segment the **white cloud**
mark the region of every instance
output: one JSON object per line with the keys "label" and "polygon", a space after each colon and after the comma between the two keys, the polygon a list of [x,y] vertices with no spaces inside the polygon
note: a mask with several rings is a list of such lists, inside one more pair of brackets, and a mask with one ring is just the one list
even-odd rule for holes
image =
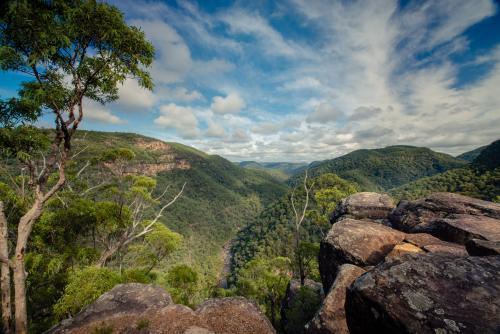
{"label": "white cloud", "polygon": [[237,113],[247,106],[245,102],[237,93],[230,93],[225,97],[217,96],[213,97],[212,101],[211,108],[215,113],[220,114],[228,114]]}
{"label": "white cloud", "polygon": [[122,85],[119,89],[119,97],[118,104],[126,109],[135,110],[139,109],[141,110],[151,108],[155,104],[156,100],[156,96],[150,91],[139,86],[137,80],[130,79],[126,79]]}
{"label": "white cloud", "polygon": [[319,80],[315,78],[311,77],[305,77],[289,82],[286,83],[281,87],[285,90],[289,90],[291,91],[298,90],[319,89],[323,87],[323,86]]}
{"label": "white cloud", "polygon": [[141,27],[145,32],[147,37],[154,45],[156,49],[156,58],[153,64],[151,71],[154,80],[158,83],[174,83],[183,81],[186,75],[193,65],[193,61],[191,57],[191,53],[189,48],[182,37],[178,33],[175,29],[165,22],[156,18],[155,20],[132,20],[131,24]]}
{"label": "white cloud", "polygon": [[171,100],[183,102],[191,102],[205,99],[204,97],[199,91],[195,90],[190,91],[184,87],[168,88],[170,87],[159,87],[156,92],[160,100]]}
{"label": "white cloud", "polygon": [[89,100],[84,100],[84,120],[86,119],[97,122],[101,123],[116,124],[123,124],[127,123],[126,121],[113,114],[103,106],[96,102]]}
{"label": "white cloud", "polygon": [[327,123],[336,121],[343,115],[329,103],[323,102],[316,106],[313,112],[308,115],[306,119],[307,123]]}
{"label": "white cloud", "polygon": [[219,123],[212,120],[208,120],[210,121],[207,121],[207,131],[206,129],[205,135],[209,137],[224,137],[225,135],[225,131],[223,126]]}
{"label": "white cloud", "polygon": [[171,104],[160,106],[160,116],[155,119],[154,122],[157,125],[164,128],[168,128],[177,130],[182,137],[187,138],[193,138],[199,136],[198,121],[195,115],[195,110],[189,107],[185,107],[170,103]]}

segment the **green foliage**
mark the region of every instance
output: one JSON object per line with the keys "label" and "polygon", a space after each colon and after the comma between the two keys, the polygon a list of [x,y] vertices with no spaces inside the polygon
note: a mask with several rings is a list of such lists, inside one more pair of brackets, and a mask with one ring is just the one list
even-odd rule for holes
{"label": "green foliage", "polygon": [[412,200],[424,197],[435,192],[451,192],[460,194],[485,200],[494,201],[500,194],[500,167],[490,171],[482,171],[471,168],[459,168],[444,173],[421,179],[391,190],[390,195],[397,199],[403,199]]}
{"label": "green foliage", "polygon": [[289,308],[286,309],[286,323],[284,327],[285,334],[298,334],[305,333],[304,327],[314,316],[321,304],[321,296],[313,289],[307,286],[301,286],[293,299],[292,304]]}
{"label": "green foliage", "polygon": [[167,277],[167,281],[169,286],[169,290],[175,302],[189,306],[193,307],[194,295],[198,284],[199,278],[197,272],[187,265],[183,264],[179,264],[172,267],[168,272]]}
{"label": "green foliage", "polygon": [[110,290],[116,285],[121,283],[122,279],[119,274],[107,268],[88,267],[83,269],[76,269],[71,273],[63,296],[54,307],[54,312],[56,316],[60,320],[76,314],[84,307],[96,300],[102,294]]}
{"label": "green foliage", "polygon": [[280,303],[285,294],[287,285],[290,278],[290,267],[291,263],[289,259],[284,257],[277,257],[270,259],[262,259],[260,258],[249,261],[239,273],[237,288],[237,293],[255,301],[263,308],[266,314],[271,320],[276,328],[278,324],[278,318]]}
{"label": "green foliage", "polygon": [[[36,74],[37,81],[24,82],[20,95],[22,100],[30,101],[33,105],[59,109],[68,111],[71,105],[75,103],[74,98],[81,98],[82,94],[88,98],[102,102],[116,100],[118,91],[117,84],[129,77],[137,78],[141,86],[152,89],[151,76],[143,69],[152,63],[154,52],[152,44],[145,40],[144,33],[135,27],[131,27],[126,24],[122,13],[115,7],[108,4],[92,1],[79,0],[70,2],[64,1],[9,1],[0,17],[2,23],[0,33],[0,69],[25,72]],[[65,74],[75,79],[68,85],[65,81]]]}
{"label": "green foliage", "polygon": [[[337,158],[316,163],[309,167],[309,176],[316,177],[325,173],[334,173],[344,179],[357,183],[362,191],[381,191],[390,189],[421,178],[443,172],[447,170],[464,166],[467,162],[442,153],[435,152],[429,149],[409,146],[392,146],[380,149],[367,149],[357,150]],[[303,178],[303,174],[298,174],[290,179],[291,184],[300,183]]]}
{"label": "green foliage", "polygon": [[473,165],[478,169],[483,170],[492,170],[496,168],[500,167],[500,140],[496,140],[496,141],[492,143],[483,149],[479,155],[473,161]]}
{"label": "green foliage", "polygon": [[[259,217],[249,224],[239,232],[232,248],[233,257],[232,268],[232,282],[237,281],[239,270],[248,262],[255,258],[264,258],[285,257],[296,258],[301,254],[295,254],[293,243],[293,211],[291,206],[290,193],[267,206],[262,212]],[[310,204],[306,213],[306,218],[301,229],[301,237],[304,254],[302,254],[303,263],[307,264],[307,270],[311,278],[318,278],[316,257],[314,255],[315,249],[329,227],[328,216],[335,208],[336,201],[358,191],[358,187],[354,183],[344,180],[333,174],[328,173],[308,181],[315,184],[312,190]],[[295,195],[297,203],[303,201],[305,194],[304,189],[298,187]],[[294,272],[299,272],[295,267]]]}

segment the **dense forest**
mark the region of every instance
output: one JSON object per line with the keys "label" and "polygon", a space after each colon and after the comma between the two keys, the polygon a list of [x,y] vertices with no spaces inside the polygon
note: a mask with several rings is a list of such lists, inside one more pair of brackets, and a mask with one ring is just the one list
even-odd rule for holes
{"label": "dense forest", "polygon": [[[168,290],[175,303],[195,307],[209,297],[242,295],[256,302],[279,332],[302,333],[304,325],[312,316],[321,301],[313,282],[319,281],[318,262],[319,243],[330,228],[329,217],[340,200],[359,191],[389,192],[395,199],[413,199],[438,191],[449,191],[500,202],[500,141],[456,157],[421,147],[399,146],[355,151],[340,157],[310,164],[288,163],[231,162],[218,155],[210,155],[180,143],[166,142],[130,133],[83,131],[80,127],[86,116],[87,101],[105,104],[119,99],[119,86],[129,78],[148,91],[155,86],[149,71],[155,56],[155,49],[142,30],[128,24],[120,10],[104,2],[90,1],[13,1],[0,3],[0,68],[27,76],[15,96],[0,99],[0,256],[2,307],[2,330],[7,333],[39,333],[74,315],[118,284],[134,282],[156,284]],[[300,285],[296,306],[289,313],[288,328],[282,324],[280,305],[292,279]],[[53,128],[41,129],[41,120],[54,124]],[[229,258],[229,274],[223,270]]]}
{"label": "dense forest", "polygon": [[[464,166],[467,162],[463,160],[455,158],[447,154],[435,152],[427,148],[408,146],[391,146],[386,148],[376,149],[367,149],[357,150],[337,158],[314,163],[309,167],[309,171],[312,176],[317,176],[327,172],[334,173],[343,178],[357,183],[362,189],[372,191],[384,191],[424,177],[429,176],[443,172],[447,170]],[[303,176],[300,174],[291,179],[292,184]]]}

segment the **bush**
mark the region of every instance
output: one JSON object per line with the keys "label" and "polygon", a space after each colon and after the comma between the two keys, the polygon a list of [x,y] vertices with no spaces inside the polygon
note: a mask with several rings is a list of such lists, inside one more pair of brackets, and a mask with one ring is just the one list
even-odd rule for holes
{"label": "bush", "polygon": [[70,275],[62,298],[58,301],[54,307],[54,313],[59,320],[72,316],[79,312],[81,309],[90,304],[103,294],[111,289],[116,285],[122,283],[122,277],[117,273],[107,268],[87,267],[86,268],[74,270]]}

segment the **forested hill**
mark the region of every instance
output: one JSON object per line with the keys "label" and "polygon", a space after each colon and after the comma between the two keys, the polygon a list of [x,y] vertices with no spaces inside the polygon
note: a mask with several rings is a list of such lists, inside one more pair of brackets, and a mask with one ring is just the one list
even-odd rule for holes
{"label": "forested hill", "polygon": [[[107,150],[125,148],[134,152],[136,157],[125,165],[126,173],[151,176],[156,179],[158,196],[168,185],[173,193],[179,190],[185,181],[186,186],[182,197],[163,214],[162,222],[175,231],[183,235],[186,241],[184,249],[176,253],[172,262],[188,263],[207,275],[206,281],[215,280],[221,263],[221,250],[224,243],[233,237],[238,229],[245,225],[258,214],[262,205],[282,196],[287,191],[287,186],[273,178],[264,172],[244,169],[217,155],[210,155],[182,144],[166,142],[130,133],[112,133],[88,131],[80,131],[74,142],[73,152],[85,151],[77,155],[76,159],[80,164],[100,155]],[[108,168],[115,168],[111,164]]]}
{"label": "forested hill", "polygon": [[423,197],[435,192],[452,192],[491,201],[500,202],[500,139],[491,144],[481,148],[480,154],[473,160],[471,164],[439,174],[417,180],[393,189],[390,192],[392,196],[398,199],[415,199]]}
{"label": "forested hill", "polygon": [[465,152],[457,156],[458,159],[461,159],[466,161],[471,162],[476,158],[477,158],[482,151],[488,146],[486,145],[477,148],[470,151]]}
{"label": "forested hill", "polygon": [[276,162],[267,162],[245,161],[239,162],[239,166],[244,168],[249,169],[264,171],[279,180],[285,180],[296,174],[297,174],[303,171],[307,168],[307,163]]}
{"label": "forested hill", "polygon": [[[409,146],[391,146],[386,148],[376,149],[365,149],[357,150],[340,157],[312,164],[309,169],[310,176],[315,177],[325,173],[334,173],[345,179],[356,182],[362,190],[377,191],[387,190],[424,177],[444,172],[451,169],[462,167],[468,162],[443,153],[435,152],[428,148]],[[303,177],[302,172],[289,180],[292,185]]]}

